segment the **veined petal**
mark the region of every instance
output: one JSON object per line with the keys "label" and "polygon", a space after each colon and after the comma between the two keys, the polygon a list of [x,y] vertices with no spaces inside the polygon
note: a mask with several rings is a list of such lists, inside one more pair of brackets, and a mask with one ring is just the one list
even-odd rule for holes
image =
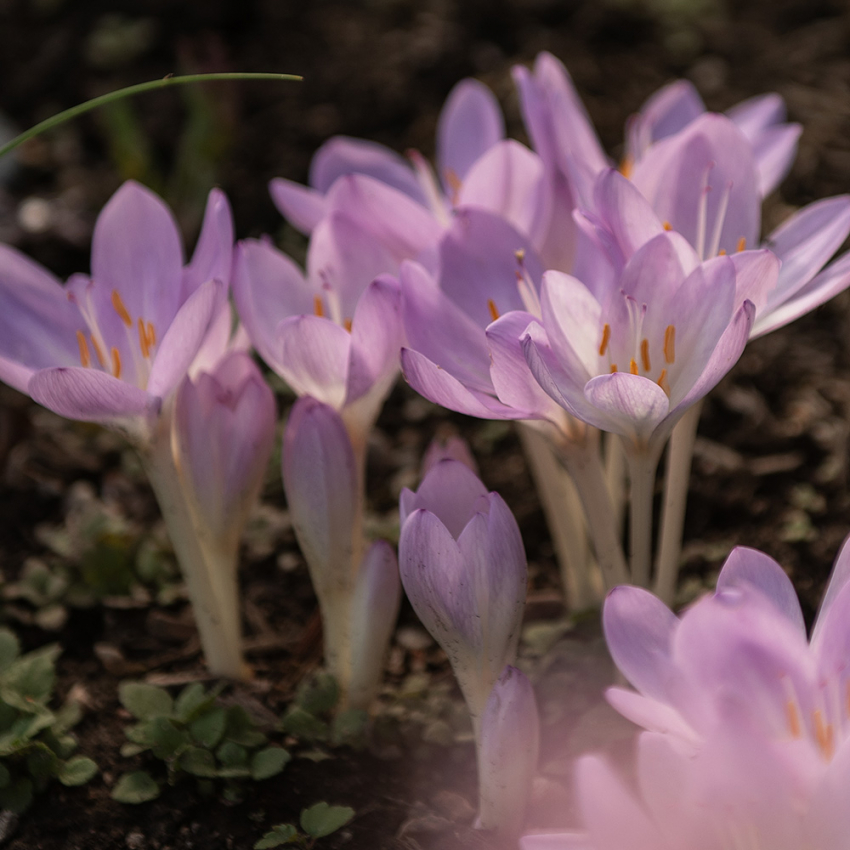
{"label": "veined petal", "polygon": [[732,120],[751,142],[756,142],[761,133],[775,125],[780,124],[786,120],[786,110],[783,98],[776,93],[769,93],[749,98],[737,104],[726,111],[727,117]]}
{"label": "veined petal", "polygon": [[234,229],[231,209],[226,196],[220,189],[213,189],[209,194],[200,235],[192,259],[183,271],[183,301],[204,282],[211,279],[217,279],[225,285],[224,295],[229,287],[232,265],[234,238]]}
{"label": "veined petal", "polygon": [[255,347],[264,360],[280,375],[286,364],[282,362],[277,333],[280,322],[287,316],[312,313],[314,309],[314,292],[307,284],[301,271],[291,259],[264,241],[244,240],[237,244],[234,258],[233,295],[239,315]]}
{"label": "veined petal", "polygon": [[421,204],[426,202],[412,169],[402,156],[381,144],[366,140],[343,136],[336,136],[323,144],[314,155],[310,167],[310,185],[320,193],[326,194],[338,178],[351,174],[362,174],[373,178],[405,194]]}
{"label": "veined petal", "polygon": [[646,101],[637,114],[630,119],[627,125],[628,152],[632,162],[637,161],[653,143],[679,132],[706,111],[704,103],[693,84],[686,80],[678,80],[661,88]]}
{"label": "veined petal", "polygon": [[632,438],[643,444],[648,442],[651,435],[668,414],[669,400],[663,389],[656,382],[644,377],[621,372],[598,376],[590,380],[585,389],[585,395],[589,403],[599,411],[607,422],[599,427],[627,438]]}
{"label": "veined petal", "polygon": [[172,391],[187,372],[203,342],[221,300],[225,285],[217,280],[209,280],[199,286],[181,307],[168,327],[156,351],[146,389],[150,394],[164,398]]}
{"label": "veined petal", "polygon": [[603,610],[603,626],[608,647],[615,664],[631,683],[645,696],[665,702],[669,696],[669,687],[674,671],[671,657],[673,637],[679,625],[679,620],[659,599],[647,591],[636,587],[621,586],[613,589],[606,598]]}
{"label": "veined petal", "polygon": [[132,320],[140,318],[161,330],[169,326],[179,307],[182,290],[183,254],[179,231],[171,211],[157,195],[134,181],[126,181],[102,209],[95,225],[92,244],[92,276],[98,286],[110,293],[118,291]]}
{"label": "veined petal", "polygon": [[280,350],[279,361],[282,365],[280,373],[299,395],[308,395],[338,410],[344,404],[350,358],[351,336],[346,330],[328,319],[310,315],[302,315],[283,319],[278,328]]}
{"label": "veined petal", "polygon": [[806,635],[805,624],[799,602],[791,580],[776,561],[760,551],[746,547],[740,546],[734,548],[726,560],[718,577],[716,590],[721,591],[727,588],[738,586],[743,582],[753,586],[775,605],[776,609],[801,631],[802,636]]}
{"label": "veined petal", "polygon": [[696,750],[701,742],[701,739],[676,709],[666,702],[654,699],[624,688],[612,687],[606,690],[605,695],[606,701],[622,716],[643,729],[674,736]]}
{"label": "veined petal", "polygon": [[814,642],[822,626],[821,622],[827,615],[830,608],[837,597],[850,582],[850,538],[846,538],[837,556],[831,573],[829,582],[823,596],[817,618],[813,628],[812,641]]}
{"label": "veined petal", "polygon": [[404,338],[401,311],[401,294],[398,283],[394,278],[383,276],[373,281],[367,288],[356,307],[351,329],[350,359],[347,378],[346,405],[376,388],[381,392],[388,392],[399,370],[399,354]]}
{"label": "veined petal", "polygon": [[759,177],[759,190],[762,197],[767,197],[782,181],[787,175],[796,157],[799,139],[802,133],[802,126],[798,124],[787,124],[765,129],[753,144],[753,150]]}
{"label": "veined petal", "polygon": [[275,178],[270,182],[269,187],[270,194],[275,205],[280,212],[293,227],[305,234],[310,234],[327,212],[327,204],[324,195],[311,188],[283,178]]}
{"label": "veined petal", "polygon": [[451,196],[456,190],[457,181],[463,182],[473,164],[504,137],[505,133],[503,116],[497,100],[489,88],[477,80],[465,79],[455,85],[449,94],[441,112],[437,128],[437,160],[440,178],[447,195]]}
{"label": "veined petal", "polygon": [[[777,283],[780,273],[780,261],[773,252],[767,249],[743,251],[729,257],[735,268],[735,282],[736,290],[735,309],[740,308],[744,301],[752,302],[758,315],[765,310],[767,305],[777,289]],[[717,258],[708,261],[707,265],[715,264],[723,258]]]}

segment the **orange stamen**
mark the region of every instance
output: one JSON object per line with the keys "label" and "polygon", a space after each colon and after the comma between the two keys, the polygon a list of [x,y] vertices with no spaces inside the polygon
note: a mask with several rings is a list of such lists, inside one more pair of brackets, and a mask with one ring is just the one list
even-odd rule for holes
{"label": "orange stamen", "polygon": [[641,356],[643,368],[645,372],[649,372],[651,368],[649,353],[649,345],[647,339],[643,339],[641,343]]}
{"label": "orange stamen", "polygon": [[672,230],[672,226],[669,221],[664,220],[663,225],[663,229],[666,231],[670,231]]}
{"label": "orange stamen", "polygon": [[156,334],[154,325],[151,322],[147,322],[146,327],[146,336],[149,349],[156,345]]}
{"label": "orange stamen", "polygon": [[832,757],[834,750],[834,733],[832,725],[824,722],[822,713],[819,709],[815,709],[813,715],[815,738],[822,753],[828,760]]}
{"label": "orange stamen", "polygon": [[786,716],[790,733],[793,738],[797,739],[802,736],[802,724],[796,704],[790,700],[786,704]]}
{"label": "orange stamen", "polygon": [[459,193],[462,186],[462,182],[455,171],[449,167],[444,170],[444,177],[449,189],[451,193],[451,204],[457,204]]}
{"label": "orange stamen", "polygon": [[630,373],[633,375],[639,375],[638,366],[636,361],[633,357],[630,361]]}
{"label": "orange stamen", "polygon": [[725,249],[720,249],[718,253],[718,256],[725,256],[727,253]]}
{"label": "orange stamen", "polygon": [[120,379],[122,367],[120,355],[116,347],[112,347],[111,350],[113,376]]}
{"label": "orange stamen", "polygon": [[140,347],[142,355],[145,359],[149,358],[150,354],[145,324],[141,316],[138,320],[138,328]]}
{"label": "orange stamen", "polygon": [[128,328],[132,326],[132,320],[120,295],[116,289],[112,291],[111,299],[113,307],[122,321]]}
{"label": "orange stamen", "polygon": [[667,380],[667,369],[662,369],[661,373],[657,381],[658,386],[664,391],[666,395],[670,396],[670,389],[669,384]]}
{"label": "orange stamen", "polygon": [[630,155],[626,155],[621,162],[618,169],[621,174],[628,179],[631,175],[634,163],[633,159]]}
{"label": "orange stamen", "polygon": [[352,327],[352,319],[348,318],[344,320],[344,327],[347,332],[351,333]]}
{"label": "orange stamen", "polygon": [[500,315],[493,300],[488,298],[488,307],[492,321],[497,321],[500,317]]}
{"label": "orange stamen", "polygon": [[599,350],[599,355],[604,356],[607,350],[611,335],[611,329],[609,324],[605,323],[603,327],[602,339]]}
{"label": "orange stamen", "polygon": [[618,368],[616,363],[612,363],[610,367],[610,373],[613,374],[617,372]]}
{"label": "orange stamen", "polygon": [[672,325],[668,325],[665,331],[663,350],[665,360],[667,364],[671,364],[675,362],[675,327]]}
{"label": "orange stamen", "polygon": [[743,252],[746,248],[746,237],[742,237],[738,240],[737,247],[737,252]]}
{"label": "orange stamen", "polygon": [[103,367],[107,364],[102,350],[94,335],[90,333],[90,339],[98,361],[100,366]]}
{"label": "orange stamen", "polygon": [[322,299],[317,294],[314,298],[314,312],[317,317],[324,317],[324,311]]}
{"label": "orange stamen", "polygon": [[91,362],[90,354],[86,340],[86,339],[82,331],[77,330],[76,335],[78,343],[81,363],[83,367],[89,367]]}

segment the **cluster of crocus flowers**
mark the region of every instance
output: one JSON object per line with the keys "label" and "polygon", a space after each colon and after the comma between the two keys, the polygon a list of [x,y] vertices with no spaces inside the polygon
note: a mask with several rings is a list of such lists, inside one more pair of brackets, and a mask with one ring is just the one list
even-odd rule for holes
{"label": "cluster of crocus flowers", "polygon": [[584,757],[576,766],[576,786],[587,832],[524,837],[523,850],[553,850],[583,847],[595,850],[675,850],[682,847],[728,850],[739,847],[838,850],[846,846],[849,823],[845,796],[850,778],[850,719],[847,635],[850,600],[850,548],[844,543],[809,641],[793,586],[779,564],[758,551],[738,547],[731,553],[718,578],[717,589],[677,617],[649,592],[629,585],[611,592],[604,609],[604,628],[613,659],[638,692],[618,687],[609,690],[608,699],[615,708],[644,729],[637,742],[637,788],[631,791],[606,762],[595,756]]}

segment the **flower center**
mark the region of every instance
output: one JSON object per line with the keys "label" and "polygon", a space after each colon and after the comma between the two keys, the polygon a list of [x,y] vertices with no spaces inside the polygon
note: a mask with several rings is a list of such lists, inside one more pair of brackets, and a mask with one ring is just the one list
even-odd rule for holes
{"label": "flower center", "polygon": [[[669,397],[670,391],[667,368],[675,362],[675,344],[676,330],[674,324],[667,325],[664,334],[663,342],[660,346],[664,366],[658,372],[657,377],[653,377],[652,359],[649,338],[642,336],[642,326],[646,308],[644,304],[640,310],[632,309],[632,326],[633,336],[632,355],[629,359],[628,370],[632,375],[641,375],[655,381]],[[602,330],[601,340],[598,351],[600,357],[608,359],[608,371],[612,374],[620,371],[618,363],[613,361],[611,354],[612,331],[609,323],[604,323]],[[634,299],[628,299],[631,307]]]}

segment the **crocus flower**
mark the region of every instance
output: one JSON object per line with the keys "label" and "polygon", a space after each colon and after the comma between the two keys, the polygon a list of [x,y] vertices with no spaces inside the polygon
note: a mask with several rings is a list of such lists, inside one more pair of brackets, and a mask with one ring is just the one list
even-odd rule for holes
{"label": "crocus flower", "polygon": [[221,311],[229,281],[232,227],[227,201],[218,190],[211,193],[202,233],[193,259],[185,268],[179,231],[168,208],[150,191],[131,181],[120,187],[97,219],[93,238],[92,276],[74,275],[65,288],[46,271],[8,247],[0,247],[0,293],[5,306],[0,324],[0,378],[44,405],[69,418],[100,422],[121,429],[140,445],[150,440],[160,410],[189,368],[204,341],[213,318]]}
{"label": "crocus flower", "polygon": [[380,682],[383,663],[398,611],[401,590],[395,553],[385,541],[377,541],[368,547],[363,535],[363,506],[362,469],[344,422],[334,409],[308,396],[298,400],[291,411],[283,441],[283,480],[295,532],[306,561],[318,599],[322,616],[326,664],[340,686],[342,706],[365,709],[371,703]]}
{"label": "crocus flower", "polygon": [[444,460],[432,467],[415,493],[405,488],[400,497],[401,533],[399,544],[399,565],[404,589],[422,623],[447,654],[470,711],[477,739],[486,702],[506,664],[514,662],[525,598],[527,566],[520,533],[512,513],[498,494],[489,492],[469,468],[458,461]]}

